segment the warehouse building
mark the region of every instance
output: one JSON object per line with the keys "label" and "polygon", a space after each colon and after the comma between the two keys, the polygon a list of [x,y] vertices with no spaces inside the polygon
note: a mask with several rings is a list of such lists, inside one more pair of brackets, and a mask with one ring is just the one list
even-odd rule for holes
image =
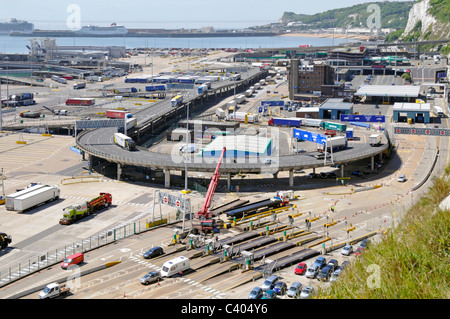
{"label": "warehouse building", "polygon": [[332,98],[325,101],[319,108],[319,119],[326,119],[339,120],[342,114],[353,114],[353,103],[346,102],[342,99],[336,98]]}
{"label": "warehouse building", "polygon": [[394,122],[405,122],[410,124],[417,123],[430,123],[430,103],[395,103],[393,107],[393,118]]}

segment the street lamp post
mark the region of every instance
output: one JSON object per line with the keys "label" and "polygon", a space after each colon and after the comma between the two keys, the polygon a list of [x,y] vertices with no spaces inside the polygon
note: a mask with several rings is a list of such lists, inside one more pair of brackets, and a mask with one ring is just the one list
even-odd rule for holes
{"label": "street lamp post", "polygon": [[188,151],[189,131],[189,103],[187,103],[186,106],[187,111],[186,130],[186,135],[185,154],[185,187],[182,191],[183,194],[187,194],[191,192],[188,188],[188,170],[187,165],[188,155]]}

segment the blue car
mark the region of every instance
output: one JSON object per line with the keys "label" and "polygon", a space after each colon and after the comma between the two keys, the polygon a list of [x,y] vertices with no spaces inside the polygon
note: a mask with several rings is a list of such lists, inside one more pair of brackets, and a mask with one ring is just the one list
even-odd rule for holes
{"label": "blue car", "polygon": [[286,283],[281,281],[277,283],[276,284],[273,289],[277,295],[284,295],[286,293],[287,287]]}
{"label": "blue car", "polygon": [[273,290],[269,289],[271,290],[267,290],[264,294],[262,298],[263,299],[276,299],[277,293]]}

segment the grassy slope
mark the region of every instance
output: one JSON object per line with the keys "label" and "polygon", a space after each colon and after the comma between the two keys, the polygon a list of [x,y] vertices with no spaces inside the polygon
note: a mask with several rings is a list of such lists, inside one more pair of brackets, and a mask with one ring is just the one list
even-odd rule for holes
{"label": "grassy slope", "polygon": [[[319,298],[362,299],[450,299],[450,212],[438,209],[439,203],[450,194],[450,182],[445,178],[434,179],[433,186],[429,188],[428,192],[410,209],[398,227],[387,234],[380,243],[372,245],[363,255],[357,258],[346,271],[342,273],[338,281],[332,284],[329,289],[322,290]],[[376,274],[373,270],[379,266],[379,288],[374,288],[377,282],[373,280]],[[450,166],[446,170],[446,176],[450,176]]]}
{"label": "grassy slope", "polygon": [[[372,3],[365,3],[348,7],[326,11],[312,15],[298,14],[291,12],[284,12],[281,20],[285,22],[291,22],[300,21],[304,23],[309,24],[314,28],[340,27],[345,28],[349,26],[355,27],[366,26],[368,17],[372,15],[373,11],[367,12],[368,6]],[[403,2],[373,2],[380,7],[380,15],[382,28],[402,28],[406,27],[409,11],[413,4],[413,1]]]}

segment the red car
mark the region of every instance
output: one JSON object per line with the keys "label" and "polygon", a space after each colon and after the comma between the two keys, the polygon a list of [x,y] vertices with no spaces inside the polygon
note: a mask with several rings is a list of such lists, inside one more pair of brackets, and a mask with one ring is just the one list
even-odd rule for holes
{"label": "red car", "polygon": [[304,263],[299,263],[296,268],[295,267],[294,273],[298,275],[302,275],[306,272],[307,268],[307,265]]}
{"label": "red car", "polygon": [[355,256],[360,256],[363,252],[364,251],[364,247],[359,246],[354,253]]}

